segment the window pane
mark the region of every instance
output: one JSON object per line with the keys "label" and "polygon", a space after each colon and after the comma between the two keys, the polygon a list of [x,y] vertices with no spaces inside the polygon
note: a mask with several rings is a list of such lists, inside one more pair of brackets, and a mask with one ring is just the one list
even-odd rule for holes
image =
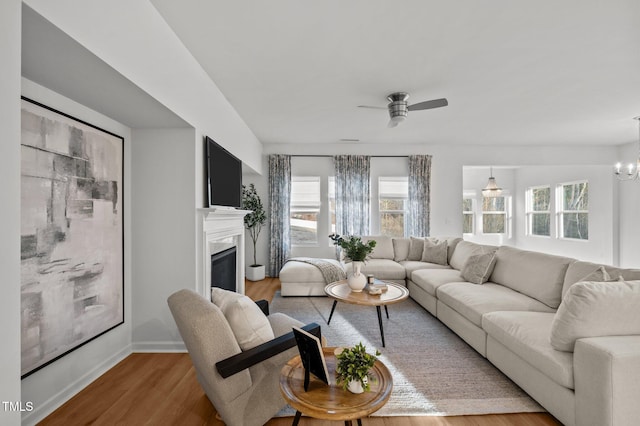
{"label": "window pane", "polygon": [[382,211],[393,210],[397,210],[404,211],[404,200],[400,199],[380,199],[380,210]]}
{"label": "window pane", "polygon": [[464,199],[463,200],[463,211],[471,212],[473,209],[473,200],[470,198],[466,198]]}
{"label": "window pane", "polygon": [[584,182],[580,183],[563,185],[563,206],[564,210],[588,210],[588,182]]}
{"label": "window pane", "polygon": [[382,235],[390,236],[395,237],[404,237],[404,213],[381,213],[380,217],[381,221],[380,226]]}
{"label": "window pane", "polygon": [[550,194],[551,192],[549,187],[544,188],[533,188],[531,192],[532,197],[532,201],[531,203],[533,211],[548,211],[550,208]]}
{"label": "window pane", "polygon": [[317,212],[291,212],[291,243],[297,245],[315,245],[317,242]]}
{"label": "window pane", "polygon": [[505,214],[483,214],[483,233],[487,234],[492,233],[505,233]]}
{"label": "window pane", "polygon": [[505,211],[505,197],[483,197],[483,211]]}
{"label": "window pane", "polygon": [[463,214],[463,233],[469,233],[467,234],[473,233],[473,217],[475,217],[471,214]]}
{"label": "window pane", "polygon": [[588,240],[588,213],[563,213],[563,234],[564,238],[570,238],[581,239]]}
{"label": "window pane", "polygon": [[532,235],[545,236],[550,236],[550,214],[546,213],[532,213],[531,218],[532,222],[531,227],[531,231]]}

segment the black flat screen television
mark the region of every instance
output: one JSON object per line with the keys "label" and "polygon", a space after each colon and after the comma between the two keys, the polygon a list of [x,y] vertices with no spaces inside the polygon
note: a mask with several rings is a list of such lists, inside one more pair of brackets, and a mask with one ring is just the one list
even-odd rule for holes
{"label": "black flat screen television", "polygon": [[208,206],[223,206],[241,208],[242,181],[242,164],[240,160],[210,138],[205,136],[207,163]]}

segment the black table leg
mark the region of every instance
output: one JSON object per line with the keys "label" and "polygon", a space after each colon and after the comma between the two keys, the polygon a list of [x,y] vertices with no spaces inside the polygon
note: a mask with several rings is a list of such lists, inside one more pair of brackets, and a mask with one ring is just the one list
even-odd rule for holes
{"label": "black table leg", "polygon": [[297,410],[293,421],[292,426],[297,426],[298,424],[302,413],[301,412]]}
{"label": "black table leg", "polygon": [[334,300],[330,314],[329,318],[327,322],[327,325],[329,325],[333,314],[336,306],[337,304],[337,300]]}
{"label": "black table leg", "polygon": [[379,305],[376,306],[376,307],[379,325],[382,342],[382,346],[385,347],[385,341],[384,337],[383,326],[381,310]]}
{"label": "black table leg", "polygon": [[357,419],[357,422],[358,426],[362,426],[361,419]]}
{"label": "black table leg", "polygon": [[384,305],[386,316],[387,319],[389,319],[389,315],[387,307],[387,305]]}

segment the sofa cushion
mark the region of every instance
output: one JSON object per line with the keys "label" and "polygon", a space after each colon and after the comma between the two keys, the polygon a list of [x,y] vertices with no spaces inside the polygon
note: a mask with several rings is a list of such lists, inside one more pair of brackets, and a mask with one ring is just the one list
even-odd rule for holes
{"label": "sofa cushion", "polygon": [[[562,290],[562,297],[564,298],[569,288],[574,284],[581,281],[601,281],[599,280],[590,280],[584,279],[590,274],[598,269],[601,265],[594,263],[582,261],[577,261],[570,264],[565,275]],[[621,276],[626,280],[640,280],[640,270],[636,269],[626,269],[605,265],[605,269],[611,279],[616,280]]]}
{"label": "sofa cushion", "polygon": [[422,269],[413,271],[410,278],[412,282],[432,296],[436,297],[436,291],[438,287],[447,283],[464,281],[461,275],[460,271],[454,269],[442,267],[442,269]]}
{"label": "sofa cushion", "polygon": [[447,262],[450,263],[452,257],[456,247],[459,242],[463,241],[463,239],[459,237],[440,237],[439,240],[446,240],[447,242]]}
{"label": "sofa cushion", "polygon": [[421,260],[423,262],[433,263],[443,265],[448,265],[447,256],[447,240],[436,241],[429,239],[425,239],[423,249]]}
{"label": "sofa cushion", "polygon": [[488,282],[481,286],[467,282],[454,282],[439,286],[436,292],[437,298],[477,326],[481,328],[482,316],[487,313],[498,311],[521,311],[554,312],[551,308],[540,302],[523,294],[498,284]]}
{"label": "sofa cushion", "polygon": [[552,308],[557,308],[561,300],[561,292],[565,274],[570,263],[574,262],[574,259],[537,252],[523,250],[507,246],[501,246],[497,251],[497,261],[490,279],[491,281],[505,286],[534,298]]}
{"label": "sofa cushion", "polygon": [[421,261],[424,248],[424,238],[414,237],[410,237],[410,248],[407,260]]}
{"label": "sofa cushion", "polygon": [[615,282],[579,282],[570,287],[556,314],[551,328],[550,343],[556,350],[573,352],[576,339],[588,337],[635,335],[640,334],[640,315],[638,311],[640,304],[640,281],[619,281]]}
{"label": "sofa cushion", "polygon": [[573,366],[573,354],[554,350],[549,341],[549,335],[554,313],[526,312],[515,311],[511,312],[502,311],[489,313],[483,316],[482,327],[489,335],[551,379],[562,386],[570,389],[574,389]]}
{"label": "sofa cushion", "polygon": [[455,249],[448,263],[455,269],[462,270],[470,257],[474,255],[484,254],[495,251],[498,247],[487,245],[482,245],[466,241],[460,241],[455,245]]}
{"label": "sofa cushion", "polygon": [[274,334],[268,319],[255,302],[245,295],[213,287],[211,291],[213,303],[220,308],[230,326],[241,349],[245,351],[268,341],[274,339]]}
{"label": "sofa cushion", "polygon": [[397,262],[406,261],[408,258],[410,249],[410,245],[411,241],[410,238],[393,238],[392,240],[394,252],[394,256],[393,260]]}
{"label": "sofa cushion", "polygon": [[414,271],[425,269],[452,269],[447,265],[442,265],[438,264],[419,261],[412,261],[407,260],[399,262],[405,269],[407,278],[411,278]]}
{"label": "sofa cushion", "polygon": [[461,272],[462,277],[467,281],[476,284],[482,284],[487,282],[494,268],[496,261],[496,255],[494,251],[493,253],[489,253],[471,256],[463,268]]}
{"label": "sofa cushion", "polygon": [[376,240],[376,245],[373,250],[369,257],[372,259],[387,259],[391,260],[394,259],[394,252],[393,243],[391,237],[385,236],[363,236],[361,240],[365,243],[372,240]]}
{"label": "sofa cushion", "polygon": [[[288,283],[325,283],[325,280],[320,269],[313,265],[305,262],[301,262],[293,260],[288,260],[283,266],[279,273],[279,278],[281,282]],[[334,259],[321,259],[334,264],[334,265],[344,270],[344,264]]]}
{"label": "sofa cushion", "polygon": [[[406,278],[406,271],[402,265],[390,259],[369,259],[364,264],[361,271],[367,275],[374,275],[374,277],[383,280],[402,280]],[[350,269],[351,267],[348,263],[347,268]]]}

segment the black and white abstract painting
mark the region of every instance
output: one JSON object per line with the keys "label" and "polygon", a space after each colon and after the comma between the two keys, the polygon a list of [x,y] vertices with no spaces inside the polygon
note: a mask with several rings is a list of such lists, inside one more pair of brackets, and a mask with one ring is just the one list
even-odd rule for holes
{"label": "black and white abstract painting", "polygon": [[23,97],[22,104],[21,165],[21,376],[25,377],[124,322],[123,209],[122,201],[123,171],[123,138]]}

